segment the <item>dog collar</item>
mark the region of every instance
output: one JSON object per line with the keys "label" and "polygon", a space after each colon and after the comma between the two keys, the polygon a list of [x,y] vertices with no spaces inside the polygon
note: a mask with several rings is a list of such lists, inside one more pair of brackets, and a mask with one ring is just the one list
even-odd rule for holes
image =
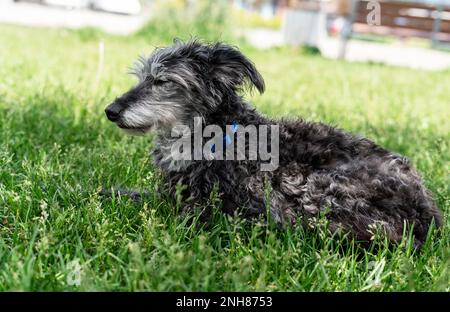
{"label": "dog collar", "polygon": [[[226,146],[231,144],[232,142],[231,137],[227,134],[226,133],[223,137],[223,145]],[[234,119],[230,127],[231,132],[233,135],[237,132],[238,126],[237,122]],[[215,153],[216,150],[215,145],[214,143],[211,147],[211,152],[214,153]]]}

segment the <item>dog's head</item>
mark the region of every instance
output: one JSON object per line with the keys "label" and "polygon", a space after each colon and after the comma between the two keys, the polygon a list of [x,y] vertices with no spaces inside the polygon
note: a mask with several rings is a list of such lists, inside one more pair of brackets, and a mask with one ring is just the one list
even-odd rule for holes
{"label": "dog's head", "polygon": [[245,87],[255,87],[261,94],[264,90],[264,83],[263,79],[251,61],[244,56],[238,49],[222,43],[206,44],[194,40],[187,42],[175,41],[174,45],[169,47],[156,49],[148,58],[140,58],[133,71],[139,79],[137,85],[120,97],[107,107],[105,111],[108,119],[114,122],[121,128],[135,134],[144,133],[153,128],[170,128],[177,124],[183,124],[195,116],[204,116],[214,111],[220,105],[225,96],[235,94]]}

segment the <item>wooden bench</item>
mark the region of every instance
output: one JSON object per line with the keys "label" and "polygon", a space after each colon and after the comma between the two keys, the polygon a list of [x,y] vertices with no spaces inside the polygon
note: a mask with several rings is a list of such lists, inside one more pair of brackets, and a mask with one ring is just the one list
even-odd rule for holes
{"label": "wooden bench", "polygon": [[[369,1],[367,0],[351,0],[347,22],[342,34],[344,43],[341,55],[345,55],[345,51],[346,41],[349,40],[354,33],[365,33],[385,35],[393,35],[401,38],[412,37],[430,38],[433,47],[450,42],[450,6],[403,2],[388,0]],[[374,8],[368,4],[372,2],[377,2],[380,6],[380,12],[379,25],[372,25],[368,21],[368,16]]]}

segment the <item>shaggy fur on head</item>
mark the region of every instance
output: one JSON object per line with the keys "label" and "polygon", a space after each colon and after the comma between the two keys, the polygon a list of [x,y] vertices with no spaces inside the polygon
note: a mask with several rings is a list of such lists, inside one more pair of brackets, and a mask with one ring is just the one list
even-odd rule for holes
{"label": "shaggy fur on head", "polygon": [[[321,123],[314,123],[301,120],[273,120],[261,115],[240,96],[243,90],[254,87],[262,94],[265,87],[263,79],[251,61],[235,48],[222,43],[206,44],[194,40],[185,43],[178,40],[170,47],[156,49],[148,58],[141,58],[134,70],[139,79],[138,84],[107,107],[106,112],[109,119],[130,133],[144,133],[152,129],[156,131],[156,147],[153,152],[154,162],[164,175],[166,189],[175,196],[177,185],[187,186],[182,193],[185,212],[200,208],[205,219],[213,212],[206,204],[215,186],[218,190],[223,211],[231,214],[238,211],[246,217],[268,216],[280,224],[309,224],[322,215],[326,215],[331,231],[346,231],[357,240],[369,241],[376,227],[393,243],[401,240],[405,225],[413,228],[416,246],[423,244],[432,221],[439,227],[442,222],[442,216],[417,172],[412,168],[407,158],[384,149],[371,141]],[[178,162],[171,159],[170,151],[175,139],[171,135],[172,128],[183,123],[193,130],[193,117],[201,117],[204,125],[214,124],[224,127],[234,121],[241,125],[279,125],[280,140],[279,169],[269,172],[260,171],[260,160],[229,161],[205,160],[189,160]]]}

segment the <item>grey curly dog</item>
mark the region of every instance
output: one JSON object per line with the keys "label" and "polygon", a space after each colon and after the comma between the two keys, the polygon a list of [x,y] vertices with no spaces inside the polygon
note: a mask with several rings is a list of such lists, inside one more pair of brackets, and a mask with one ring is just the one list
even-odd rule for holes
{"label": "grey curly dog", "polygon": [[[206,204],[214,188],[219,195],[223,212],[231,214],[238,212],[244,217],[251,218],[262,216],[270,219],[281,225],[295,224],[301,226],[318,220],[320,215],[325,215],[331,233],[344,231],[356,240],[368,242],[376,227],[393,243],[401,241],[405,228],[413,231],[415,247],[420,247],[426,238],[428,230],[433,222],[437,228],[442,225],[442,213],[436,206],[429,191],[425,188],[420,176],[410,164],[407,158],[389,151],[369,140],[323,124],[290,119],[274,120],[261,115],[241,97],[242,91],[254,87],[262,94],[265,88],[264,81],[252,62],[236,48],[223,43],[206,44],[196,40],[185,42],[176,40],[172,46],[157,49],[147,58],[142,57],[133,70],[139,79],[137,85],[116,100],[106,108],[106,117],[131,134],[142,134],[152,130],[157,134],[152,158],[164,177],[164,188],[174,196],[178,185],[186,186],[181,193],[184,205],[184,212],[200,209],[202,217],[207,221],[213,210]],[[234,124],[245,126],[277,125],[279,142],[278,165],[275,170],[261,170],[262,159],[219,160],[210,158],[177,160],[173,158],[173,146],[180,137],[173,137],[173,129],[178,125],[183,125],[193,134],[195,126],[194,118],[201,121],[201,126],[216,125],[223,127]],[[245,148],[249,148],[248,139]]]}

